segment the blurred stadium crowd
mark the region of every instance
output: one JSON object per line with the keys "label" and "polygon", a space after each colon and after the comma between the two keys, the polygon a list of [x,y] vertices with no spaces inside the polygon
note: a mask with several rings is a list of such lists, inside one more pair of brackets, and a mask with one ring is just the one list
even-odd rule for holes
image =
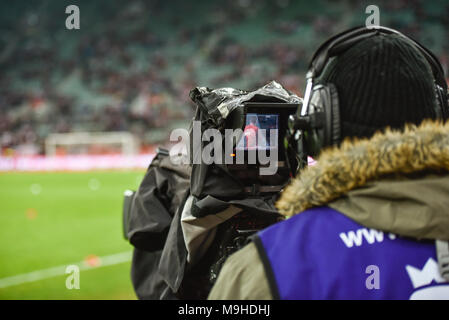
{"label": "blurred stadium crowd", "polygon": [[[55,1],[46,0],[4,2],[0,4],[0,137],[2,155],[43,154],[45,137],[52,133],[83,131],[130,131],[141,139],[144,151],[153,145],[167,141],[171,128],[186,126],[194,111],[188,93],[195,86],[223,87],[228,86],[243,89],[252,89],[274,79],[299,95],[308,61],[320,42],[346,27],[363,24],[367,16],[365,9],[370,3],[362,1],[297,1],[290,0],[263,1],[249,0],[217,1],[201,0],[191,1],[135,0],[123,2],[102,0],[90,1]],[[438,54],[447,72],[449,61],[448,49],[449,5],[447,1],[384,1],[374,3],[380,8],[380,24],[398,29],[422,42]],[[65,26],[65,5],[78,4],[81,14],[81,30],[67,30]]]}

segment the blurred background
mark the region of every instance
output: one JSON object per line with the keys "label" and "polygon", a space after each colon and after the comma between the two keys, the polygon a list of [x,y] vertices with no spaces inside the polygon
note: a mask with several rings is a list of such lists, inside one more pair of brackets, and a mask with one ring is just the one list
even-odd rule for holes
{"label": "blurred background", "polygon": [[[121,213],[123,190],[137,188],[157,146],[167,146],[171,129],[187,127],[195,109],[189,98],[189,91],[196,86],[231,87],[252,90],[274,79],[301,97],[308,63],[316,48],[328,37],[349,27],[365,24],[366,6],[373,4],[380,8],[380,25],[395,28],[418,40],[436,53],[447,73],[449,66],[449,4],[448,0],[366,1],[230,0],[226,1],[196,0],[65,1],[61,0],[0,0],[0,299],[134,299],[129,273],[132,247],[121,237]],[[64,266],[77,263],[81,269],[80,290],[66,290]],[[80,8],[80,30],[67,30],[65,7],[72,3]]]}

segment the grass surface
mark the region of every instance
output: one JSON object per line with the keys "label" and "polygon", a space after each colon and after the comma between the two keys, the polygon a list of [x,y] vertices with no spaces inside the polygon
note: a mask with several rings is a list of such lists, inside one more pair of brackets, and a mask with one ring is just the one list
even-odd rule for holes
{"label": "grass surface", "polygon": [[[133,250],[131,246],[122,236],[122,202],[124,189],[137,189],[144,172],[129,172],[38,173],[12,173],[0,174],[0,279],[21,274],[62,265],[67,265],[83,261],[89,256],[105,256]],[[68,290],[65,286],[66,276],[60,276],[0,289],[0,299],[135,299],[130,279],[130,262],[115,265],[80,271],[80,290]]]}

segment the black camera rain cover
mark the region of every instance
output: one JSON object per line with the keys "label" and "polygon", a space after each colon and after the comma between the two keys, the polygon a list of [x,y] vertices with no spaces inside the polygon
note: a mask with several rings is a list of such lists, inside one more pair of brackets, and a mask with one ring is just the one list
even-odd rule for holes
{"label": "black camera rain cover", "polygon": [[205,116],[205,120],[213,127],[220,128],[229,114],[236,108],[243,105],[246,102],[273,102],[300,103],[302,100],[298,96],[288,91],[276,81],[271,81],[262,87],[253,91],[247,91],[231,88],[225,88],[211,89],[207,87],[197,87],[190,92],[190,97],[201,110]]}
{"label": "black camera rain cover", "polygon": [[[135,247],[132,266],[132,280],[137,296],[141,299],[180,299],[179,290],[185,277],[189,278],[185,271],[187,253],[180,227],[180,213],[183,206],[183,201],[189,193],[195,197],[195,204],[192,208],[192,215],[199,217],[216,213],[231,205],[236,205],[249,212],[264,215],[277,215],[273,196],[255,197],[242,197],[242,185],[228,173],[224,165],[209,165],[199,164],[175,166],[170,162],[169,157],[157,154],[134,198],[131,210],[130,223],[127,236]],[[227,116],[236,108],[247,102],[274,102],[301,103],[301,98],[289,92],[276,82],[273,81],[254,91],[246,91],[229,88],[214,89],[198,87],[190,91],[190,97],[198,105],[194,120],[202,121],[202,130],[209,128],[222,129]]]}
{"label": "black camera rain cover", "polygon": [[[202,132],[208,128],[224,129],[225,121],[229,114],[238,107],[242,107],[245,102],[276,102],[295,103],[299,104],[303,101],[298,96],[288,91],[281,85],[275,81],[271,81],[262,87],[252,91],[247,91],[231,88],[224,88],[212,89],[205,87],[198,87],[190,91],[190,97],[197,105],[197,109],[194,121],[201,121],[201,128]],[[207,196],[209,205],[216,198],[217,207],[223,207],[223,201],[231,203],[242,198],[243,190],[244,186],[237,181],[228,171],[225,165],[215,164],[209,165],[203,163],[192,165],[192,173],[190,183],[191,194],[200,201]],[[207,212],[194,205],[194,215],[198,217],[215,213],[209,209]],[[254,200],[254,208],[260,207],[260,201]],[[251,206],[245,198],[245,207],[249,209]],[[273,213],[278,211],[270,204]],[[191,141],[191,150],[193,150],[193,141]],[[205,142],[201,142],[203,148]],[[191,133],[191,140],[193,136]]]}

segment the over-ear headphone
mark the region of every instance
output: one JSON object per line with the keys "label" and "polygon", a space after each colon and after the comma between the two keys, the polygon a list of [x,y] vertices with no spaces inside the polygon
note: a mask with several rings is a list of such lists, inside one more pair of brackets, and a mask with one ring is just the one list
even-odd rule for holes
{"label": "over-ear headphone", "polygon": [[432,70],[435,85],[436,101],[435,112],[438,118],[447,119],[449,115],[447,85],[441,64],[432,52],[414,40],[393,29],[378,26],[376,27],[357,27],[336,35],[321,45],[312,58],[306,77],[306,89],[302,106],[296,115],[291,115],[289,119],[289,140],[293,139],[298,149],[299,161],[305,164],[308,156],[317,156],[322,148],[339,143],[341,139],[340,116],[338,93],[334,84],[330,83],[315,84],[315,79],[320,76],[332,57],[336,57],[363,40],[370,37],[381,34],[393,34],[402,37],[416,48],[426,59]]}

